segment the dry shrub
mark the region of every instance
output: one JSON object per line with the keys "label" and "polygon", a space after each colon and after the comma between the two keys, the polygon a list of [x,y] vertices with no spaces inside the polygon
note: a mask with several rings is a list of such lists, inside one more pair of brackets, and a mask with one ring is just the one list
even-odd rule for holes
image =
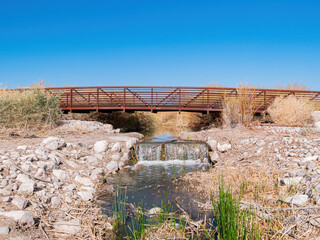
{"label": "dry shrub", "polygon": [[2,89],[0,91],[0,123],[3,127],[8,128],[35,128],[39,129],[54,126],[60,120],[61,116],[61,112],[59,102],[59,96],[50,93],[44,90],[44,88],[40,85],[34,85],[28,89],[17,91]]}
{"label": "dry shrub", "polygon": [[247,126],[251,123],[255,112],[258,107],[255,100],[256,92],[255,88],[247,86],[241,86],[237,89],[235,94],[231,95],[225,95],[223,105],[223,114],[222,112],[223,122],[224,126],[229,127],[234,127],[238,125],[242,125]]}
{"label": "dry shrub", "polygon": [[301,97],[297,97],[292,95],[286,97],[282,96],[275,98],[274,102],[269,106],[267,110],[270,115],[273,122],[280,125],[295,126],[304,126],[311,121],[311,113],[315,110],[315,106],[309,99]]}
{"label": "dry shrub", "polygon": [[292,82],[294,83],[289,83],[284,87],[283,85],[279,84],[278,84],[276,88],[279,89],[295,90],[307,90],[307,88],[304,84],[297,82]]}

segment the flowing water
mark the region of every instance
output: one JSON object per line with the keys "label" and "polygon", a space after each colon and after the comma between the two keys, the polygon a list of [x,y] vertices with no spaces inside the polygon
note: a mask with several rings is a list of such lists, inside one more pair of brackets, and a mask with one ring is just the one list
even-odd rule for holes
{"label": "flowing water", "polygon": [[[199,216],[199,212],[195,203],[189,199],[201,199],[201,197],[189,192],[188,193],[181,191],[181,187],[174,180],[188,173],[200,170],[205,170],[209,168],[208,149],[206,143],[188,142],[169,142],[175,137],[169,135],[165,136],[155,136],[152,140],[155,142],[144,142],[137,144],[136,149],[138,157],[138,162],[132,167],[125,169],[114,175],[106,179],[109,185],[125,187],[127,198],[126,202],[134,206],[138,205],[148,210],[154,207],[160,207],[165,201],[173,203],[178,201],[181,206],[189,213],[192,218],[197,219]],[[109,213],[113,199],[113,195],[108,193],[102,197],[103,203],[103,208]]]}

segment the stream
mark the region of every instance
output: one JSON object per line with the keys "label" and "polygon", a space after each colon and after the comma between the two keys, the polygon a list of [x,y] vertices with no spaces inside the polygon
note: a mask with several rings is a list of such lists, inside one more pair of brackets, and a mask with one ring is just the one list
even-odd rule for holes
{"label": "stream", "polygon": [[[106,177],[107,184],[111,184],[115,187],[125,189],[126,195],[126,203],[132,206],[139,206],[147,211],[155,207],[160,207],[168,203],[172,204],[173,211],[179,210],[175,203],[178,203],[189,215],[192,219],[196,220],[203,217],[203,213],[197,208],[197,204],[192,200],[201,200],[201,196],[198,196],[192,192],[185,192],[181,191],[181,182],[177,180],[180,177],[199,170],[204,171],[208,170],[210,166],[208,158],[208,149],[206,143],[192,142],[173,142],[177,138],[169,133],[164,133],[146,139],[147,142],[137,143],[136,150],[138,157],[138,162],[134,165],[127,168],[114,175]],[[106,214],[110,214],[114,198],[114,194],[110,193],[106,193],[99,199],[103,202],[102,207]]]}

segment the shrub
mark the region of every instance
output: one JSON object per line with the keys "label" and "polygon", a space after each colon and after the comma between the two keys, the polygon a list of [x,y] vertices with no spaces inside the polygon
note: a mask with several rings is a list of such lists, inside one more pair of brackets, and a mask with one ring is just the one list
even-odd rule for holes
{"label": "shrub", "polygon": [[38,85],[32,87],[28,89],[20,90],[10,90],[2,89],[0,92],[0,123],[3,127],[8,128],[43,128],[54,125],[60,120],[61,116],[61,112],[59,104],[59,96],[50,93],[44,90],[44,88]]}
{"label": "shrub", "polygon": [[230,127],[234,127],[239,124],[242,125],[247,126],[251,123],[254,116],[255,110],[260,106],[257,106],[257,102],[255,100],[256,92],[255,88],[247,86],[243,86],[239,85],[241,86],[236,90],[236,94],[224,96],[222,117],[224,126]]}
{"label": "shrub", "polygon": [[284,96],[277,97],[267,110],[270,115],[273,122],[280,125],[295,126],[304,126],[311,121],[311,113],[315,110],[315,106],[313,104],[309,99],[301,97],[297,97],[293,95],[284,97]]}

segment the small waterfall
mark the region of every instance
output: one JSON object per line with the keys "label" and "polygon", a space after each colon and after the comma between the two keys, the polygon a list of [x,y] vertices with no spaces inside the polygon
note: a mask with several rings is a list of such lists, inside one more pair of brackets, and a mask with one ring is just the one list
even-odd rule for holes
{"label": "small waterfall", "polygon": [[162,148],[161,144],[149,143],[140,143],[138,144],[137,145],[137,152],[139,159],[139,161],[156,161],[161,159],[161,152]]}
{"label": "small waterfall", "polygon": [[161,144],[157,143],[138,143],[136,146],[137,154],[139,158],[140,163],[148,164],[153,164],[157,163],[159,164],[163,163],[164,164],[168,161],[172,162],[175,161],[175,163],[180,164],[181,162],[185,163],[186,161],[191,164],[198,162],[208,163],[208,146],[204,143],[177,142],[176,142],[174,143],[165,143]]}
{"label": "small waterfall", "polygon": [[166,160],[199,160],[208,159],[208,149],[206,144],[202,143],[168,143],[164,145],[165,150],[165,154]]}

